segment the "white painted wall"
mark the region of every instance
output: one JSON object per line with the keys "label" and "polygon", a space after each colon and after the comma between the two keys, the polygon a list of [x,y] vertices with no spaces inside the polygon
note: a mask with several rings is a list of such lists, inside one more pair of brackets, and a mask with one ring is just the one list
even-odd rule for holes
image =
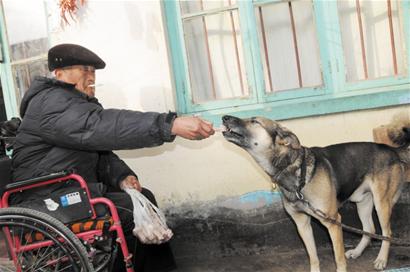
{"label": "white painted wall", "polygon": [[[166,111],[175,109],[166,45],[163,30],[161,10],[159,1],[106,1],[88,0],[86,6],[81,10],[78,21],[61,30],[58,23],[58,13],[54,12],[50,19],[50,28],[52,32],[52,44],[67,42],[79,43],[98,53],[107,62],[107,68],[97,72],[97,81],[105,85],[97,88],[97,96],[106,108],[122,108],[147,111]],[[141,183],[154,191],[163,207],[198,201],[217,200],[227,196],[236,196],[252,191],[271,188],[268,178],[257,166],[246,152],[225,141],[219,133],[209,139],[201,141],[192,141],[177,139],[174,143],[166,144],[160,147],[129,151],[121,151],[117,153],[138,173]],[[338,114],[286,121],[282,123],[295,132],[304,146],[320,146],[347,141],[372,141],[372,129],[382,124],[386,124],[395,113],[401,111],[410,111],[410,106]]]}
{"label": "white painted wall", "polygon": [[[28,1],[22,0],[2,0],[3,10],[6,14],[6,21],[8,32],[8,41],[10,45],[37,39],[47,37],[47,29],[45,15],[45,10],[43,0],[32,0]],[[26,30],[30,29],[30,31]]]}
{"label": "white painted wall", "polygon": [[96,52],[107,64],[106,69],[97,71],[97,81],[103,85],[97,89],[99,99],[106,108],[121,108],[148,111],[166,111],[174,109],[174,104],[170,79],[166,45],[163,30],[160,5],[159,1],[123,1],[87,0],[85,6],[81,7],[77,14],[76,21],[70,21],[70,25],[61,27],[59,13],[54,0],[49,3],[50,8],[53,12],[50,21],[51,41],[52,45],[60,43],[78,43]]}

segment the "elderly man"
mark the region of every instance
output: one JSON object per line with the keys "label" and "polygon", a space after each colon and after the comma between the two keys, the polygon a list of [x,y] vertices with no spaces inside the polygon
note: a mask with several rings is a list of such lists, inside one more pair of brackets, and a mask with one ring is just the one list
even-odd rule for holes
{"label": "elderly man", "polygon": [[[174,113],[143,112],[117,109],[104,109],[95,97],[95,70],[105,68],[105,62],[94,53],[86,48],[73,44],[59,44],[48,51],[48,62],[49,70],[54,72],[56,78],[37,77],[32,83],[22,100],[20,111],[22,122],[15,141],[12,161],[13,171],[13,180],[22,180],[63,170],[72,169],[86,180],[93,196],[105,196],[111,199],[118,208],[130,251],[133,252],[138,243],[134,253],[136,271],[168,271],[176,267],[173,256],[168,244],[158,245],[140,245],[132,235],[133,224],[132,215],[129,211],[133,209],[131,199],[120,189],[127,188],[134,188],[140,191],[155,203],[154,196],[147,189],[142,188],[136,174],[111,150],[132,149],[157,146],[174,140],[177,135],[187,139],[204,139],[215,133],[211,123],[196,117],[179,117]],[[56,185],[39,190],[27,192],[16,197],[13,202],[18,202],[44,196],[57,189]]]}

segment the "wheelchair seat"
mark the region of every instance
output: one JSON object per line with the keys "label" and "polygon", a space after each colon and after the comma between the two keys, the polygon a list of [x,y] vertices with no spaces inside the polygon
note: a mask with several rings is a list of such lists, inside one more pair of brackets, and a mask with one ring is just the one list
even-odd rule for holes
{"label": "wheelchair seat", "polygon": [[[72,207],[60,207],[57,209],[52,211],[47,209],[43,197],[33,200],[24,201],[18,204],[12,205],[13,206],[33,209],[50,215],[57,219],[66,225],[72,232],[76,234],[87,231],[94,230],[108,230],[113,224],[113,219],[109,214],[109,210],[103,205],[98,205],[94,207],[96,212],[94,217],[87,193],[84,189],[76,186],[79,184],[74,184],[75,188],[62,188],[46,196],[49,201],[53,199],[61,204],[62,200],[61,198],[67,195],[73,195],[73,192],[80,192],[81,196],[77,199],[82,201]],[[12,182],[11,175],[11,159],[5,155],[3,158],[0,158],[0,180],[1,184],[0,199],[4,192],[11,189],[18,188],[46,180],[62,177],[69,175],[69,171],[65,171],[44,176],[16,182]],[[38,241],[43,240],[43,237],[37,234],[33,234],[31,238],[25,240]]]}

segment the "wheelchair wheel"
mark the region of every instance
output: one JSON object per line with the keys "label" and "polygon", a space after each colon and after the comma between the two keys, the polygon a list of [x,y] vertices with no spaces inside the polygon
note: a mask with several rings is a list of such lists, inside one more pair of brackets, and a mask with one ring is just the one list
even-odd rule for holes
{"label": "wheelchair wheel", "polygon": [[0,264],[0,271],[21,271],[25,272],[34,271],[46,272],[57,271],[94,272],[93,267],[88,258],[87,252],[81,242],[64,224],[52,217],[44,213],[34,210],[23,208],[12,207],[0,209],[0,235],[4,242],[0,241],[1,244],[6,244],[10,256],[16,255],[12,262],[14,270],[10,270],[10,265]]}

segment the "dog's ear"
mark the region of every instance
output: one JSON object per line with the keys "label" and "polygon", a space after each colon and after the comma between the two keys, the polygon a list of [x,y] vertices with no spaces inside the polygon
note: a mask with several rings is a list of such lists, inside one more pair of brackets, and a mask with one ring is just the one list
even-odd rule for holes
{"label": "dog's ear", "polygon": [[289,131],[280,131],[277,136],[276,143],[280,145],[288,146],[294,149],[300,149],[301,147],[300,143],[296,135]]}

